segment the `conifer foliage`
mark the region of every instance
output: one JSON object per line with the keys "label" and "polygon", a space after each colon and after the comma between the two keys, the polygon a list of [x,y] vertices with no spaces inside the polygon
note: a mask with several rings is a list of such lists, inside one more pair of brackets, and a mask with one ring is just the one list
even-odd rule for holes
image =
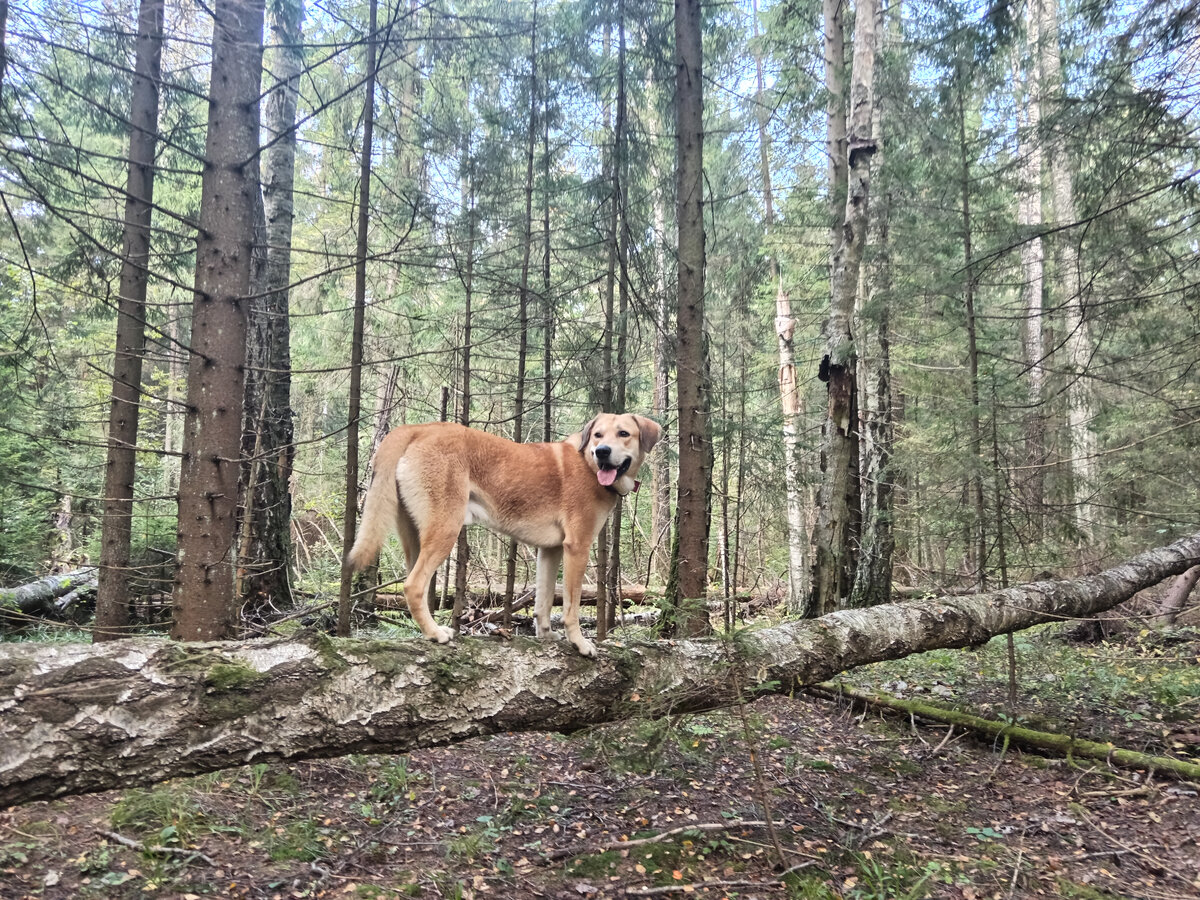
{"label": "conifer foliage", "polygon": [[[667,599],[664,621],[687,635],[733,619],[738,596],[788,598],[793,613],[816,613],[885,600],[894,585],[983,588],[1052,572],[1066,576],[1198,528],[1199,360],[1196,10],[1152,0],[1130,6],[1034,0],[1003,6],[791,0],[666,6],[646,0],[388,0],[371,28],[367,4],[118,2],[97,6],[54,1],[0,7],[0,505],[0,568],[12,584],[99,561],[96,639],[169,626],[182,639],[225,638],[263,630],[304,604],[315,622],[335,605],[340,532],[369,473],[355,469],[390,424],[449,419],[524,439],[565,438],[605,404],[659,417],[667,432],[644,491],[626,498],[601,549],[602,633],[633,583]],[[430,600],[463,616],[482,594],[505,592],[514,614],[533,571],[529,552],[470,529]],[[346,585],[343,627],[361,624],[373,584]],[[404,564],[395,547],[384,554],[378,581],[396,578]],[[351,375],[356,315],[361,323],[360,371]]]}

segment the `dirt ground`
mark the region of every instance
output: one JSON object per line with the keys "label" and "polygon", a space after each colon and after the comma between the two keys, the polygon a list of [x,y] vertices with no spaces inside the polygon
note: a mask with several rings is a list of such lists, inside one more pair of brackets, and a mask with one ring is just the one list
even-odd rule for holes
{"label": "dirt ground", "polygon": [[[140,789],[28,805],[0,812],[0,898],[176,897],[271,898],[331,897],[576,898],[700,896],[738,898],[1200,898],[1200,786],[1151,773],[1117,769],[1102,762],[1048,758],[935,726],[806,696],[771,696],[726,712],[608,726],[578,735],[513,734],[409,754],[256,766]],[[1140,689],[1136,666],[1107,697],[1088,670],[1070,682],[1055,666],[1087,666],[1086,655],[1027,664],[1022,674],[1022,714],[1128,747],[1195,760],[1200,750],[1200,693],[1180,697],[1179,684],[1196,686],[1200,639],[1151,657],[1141,648],[1107,648],[1108,658],[1134,658],[1150,672],[1172,667],[1171,694]],[[997,714],[1001,648],[985,653],[936,657],[906,669],[904,662],[855,671],[847,680]]]}

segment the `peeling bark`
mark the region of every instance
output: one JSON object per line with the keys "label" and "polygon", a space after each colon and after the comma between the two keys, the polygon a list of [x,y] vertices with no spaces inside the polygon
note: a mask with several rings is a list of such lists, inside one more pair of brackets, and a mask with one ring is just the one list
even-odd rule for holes
{"label": "peeling bark", "polygon": [[62,574],[45,576],[27,584],[12,588],[0,588],[0,619],[6,614],[18,613],[25,614],[35,614],[47,608],[52,601],[84,585],[95,585],[97,581],[97,569],[93,567],[85,567]]}
{"label": "peeling bark", "polygon": [[525,730],[569,732],[598,722],[732,706],[754,683],[787,692],[861,665],[937,648],[979,645],[991,637],[1046,622],[1097,614],[1147,587],[1200,563],[1200,533],[1087,578],[1070,581],[1045,581],[968,597],[951,597],[838,611],[823,618],[740,632],[733,641],[691,640],[625,645],[610,640],[595,661],[581,657],[565,642],[461,640],[449,645],[308,637],[304,640],[178,644],[160,640],[130,639],[94,645],[9,645],[0,662],[0,806],[146,783],[260,761],[339,756],[356,752],[404,752],[504,731]]}

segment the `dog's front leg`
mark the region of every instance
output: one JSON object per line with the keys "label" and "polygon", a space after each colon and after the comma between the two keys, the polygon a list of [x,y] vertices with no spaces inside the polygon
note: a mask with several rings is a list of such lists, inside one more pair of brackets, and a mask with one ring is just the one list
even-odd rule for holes
{"label": "dog's front leg", "polygon": [[563,617],[566,637],[581,654],[587,657],[596,657],[596,649],[593,643],[582,635],[579,623],[582,584],[588,560],[590,546],[586,544],[564,544],[564,612]]}
{"label": "dog's front leg", "polygon": [[558,573],[563,557],[563,547],[539,548],[536,577],[536,588],[534,609],[536,634],[540,638],[548,638],[552,636],[551,621],[550,619]]}

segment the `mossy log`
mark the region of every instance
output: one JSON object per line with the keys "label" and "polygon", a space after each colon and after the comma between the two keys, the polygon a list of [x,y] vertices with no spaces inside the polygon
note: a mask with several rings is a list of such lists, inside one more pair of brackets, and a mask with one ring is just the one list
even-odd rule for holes
{"label": "mossy log", "polygon": [[510,730],[570,731],[613,720],[729,706],[754,687],[788,692],[861,665],[932,649],[979,645],[996,635],[1051,621],[1092,615],[1200,562],[1199,533],[1095,575],[1071,581],[1039,582],[969,597],[944,598],[836,612],[822,618],[738,632],[734,638],[603,645],[598,659],[583,659],[566,643],[463,638],[448,645],[325,638],[184,644],[135,638],[94,645],[6,644],[0,654],[0,805],[149,783],[173,776],[198,774],[251,762],[338,756],[353,752],[402,752]]}
{"label": "mossy log", "polygon": [[1200,764],[1117,747],[1112,744],[1076,738],[1072,736],[1039,730],[1009,722],[993,720],[957,710],[949,709],[923,701],[886,696],[857,690],[835,682],[811,686],[809,690],[822,696],[841,697],[870,706],[882,708],[954,726],[1025,747],[1067,757],[1077,757],[1101,761],[1126,768],[1156,770],[1169,773],[1185,779],[1200,781]]}
{"label": "mossy log", "polygon": [[94,586],[97,578],[97,569],[93,567],[84,567],[67,573],[45,576],[27,584],[11,588],[0,588],[0,612],[15,614],[33,615],[48,611],[53,600],[83,587]]}

